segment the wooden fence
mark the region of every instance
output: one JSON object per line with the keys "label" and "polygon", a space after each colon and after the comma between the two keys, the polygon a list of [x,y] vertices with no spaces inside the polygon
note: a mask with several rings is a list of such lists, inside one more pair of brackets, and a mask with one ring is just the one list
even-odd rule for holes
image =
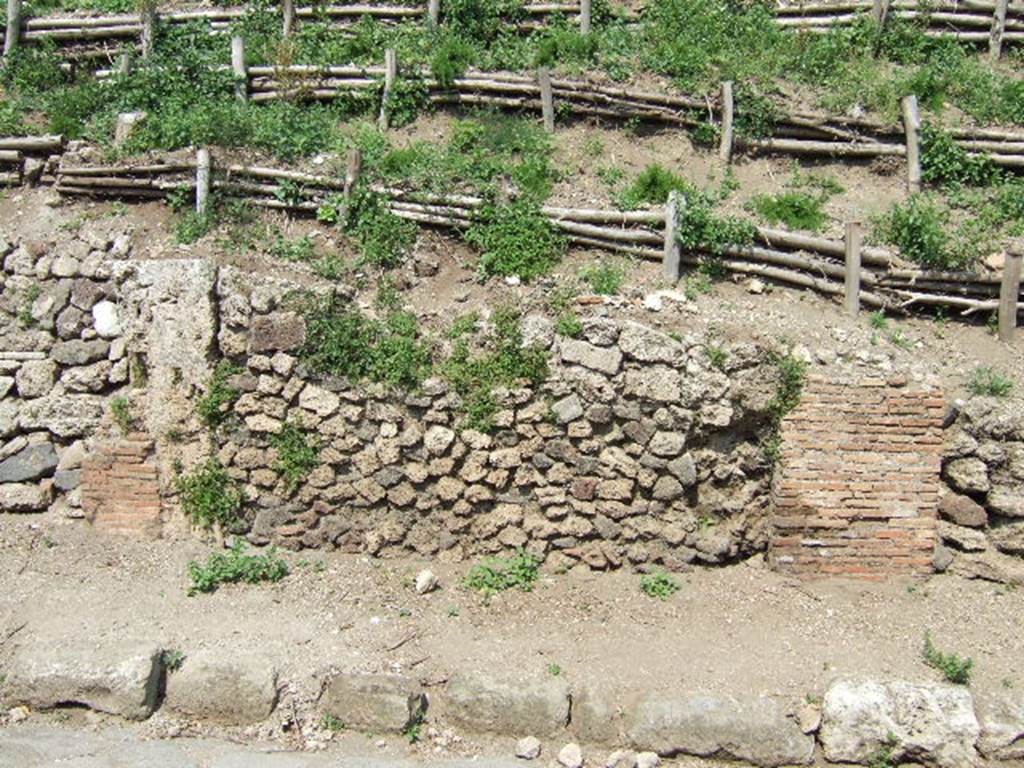
{"label": "wooden fence", "polygon": [[[922,22],[929,36],[953,38],[964,42],[987,44],[992,58],[999,58],[1005,46],[1024,41],[1024,0],[939,0],[925,4],[915,0],[847,0],[798,2],[778,1],[776,5],[777,24],[786,29],[811,33],[825,33],[834,28],[852,25],[860,16],[869,15],[883,24],[890,19],[906,19]],[[21,0],[7,0],[7,28],[0,33],[5,53],[21,43],[50,40],[82,57],[109,56],[112,48],[135,42],[145,56],[157,19],[168,24],[207,22],[214,33],[226,33],[249,12],[243,7],[166,11],[159,13],[149,10],[134,14],[79,15],[24,17]],[[401,5],[379,3],[296,7],[293,0],[281,0],[281,30],[287,37],[301,22],[322,21],[344,28],[367,16],[390,24],[416,19],[432,25],[444,24],[443,0],[428,0],[427,4]],[[592,0],[569,2],[527,3],[513,23],[520,31],[540,28],[554,15],[575,19],[584,35],[592,28]],[[631,10],[619,7],[615,9],[618,17],[634,23],[641,17]]]}
{"label": "wooden fence", "polygon": [[[1009,342],[1024,304],[1020,283],[1020,254],[1008,252],[1003,276],[963,272],[945,272],[920,269],[888,249],[863,245],[861,226],[850,223],[844,240],[834,240],[759,226],[753,245],[727,247],[714,254],[682,251],[678,236],[686,217],[685,198],[673,196],[662,209],[623,211],[543,206],[542,213],[571,243],[660,262],[669,280],[679,279],[682,265],[697,266],[713,256],[715,265],[725,270],[843,297],[847,311],[855,315],[861,306],[907,312],[921,306],[943,307],[967,316],[980,312],[998,312],[1001,337]],[[344,178],[265,167],[212,161],[208,150],[199,150],[193,159],[110,166],[76,164],[65,157],[55,175],[57,191],[66,195],[136,199],[165,198],[172,190],[194,190],[197,210],[204,211],[210,193],[240,199],[254,206],[312,216],[328,198],[344,202],[358,180],[361,159],[357,150],[351,151]],[[374,185],[396,216],[422,224],[461,231],[479,220],[485,201],[477,196],[426,192]]]}

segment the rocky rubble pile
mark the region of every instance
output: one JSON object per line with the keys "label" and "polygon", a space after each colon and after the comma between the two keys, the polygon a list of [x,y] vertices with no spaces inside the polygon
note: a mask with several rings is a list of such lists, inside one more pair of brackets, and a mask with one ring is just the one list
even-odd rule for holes
{"label": "rocky rubble pile", "polygon": [[69,237],[59,242],[29,241],[16,244],[0,238],[0,255],[3,265],[0,287],[0,512],[31,512],[45,510],[57,499],[71,511],[79,506],[80,467],[86,451],[82,439],[93,434],[109,409],[109,400],[130,381],[132,373],[124,330],[117,303],[118,281],[114,278],[110,260],[126,257],[131,247],[127,233],[113,237],[88,233],[80,237]]}
{"label": "rocky rubble pile", "polygon": [[[581,339],[558,337],[550,320],[536,315],[522,319],[525,342],[543,346],[551,355],[551,376],[539,387],[496,391],[499,406],[492,434],[462,428],[462,399],[440,378],[427,379],[418,390],[406,394],[309,373],[296,354],[306,338],[303,316],[279,304],[284,292],[270,292],[247,276],[224,268],[219,283],[221,352],[245,370],[228,382],[242,393],[234,405],[237,428],[222,430],[217,455],[254,503],[249,538],[256,543],[276,542],[290,548],[330,546],[385,555],[407,550],[452,558],[523,547],[558,564],[582,561],[595,569],[656,562],[674,566],[689,562],[720,563],[763,549],[772,465],[760,444],[769,425],[767,406],[774,393],[776,371],[763,350],[745,343],[728,346],[718,369],[710,364],[709,338],[696,334],[677,339],[642,325],[597,317],[584,321]],[[317,465],[293,494],[274,468],[278,458],[271,439],[291,422],[323,441]]]}

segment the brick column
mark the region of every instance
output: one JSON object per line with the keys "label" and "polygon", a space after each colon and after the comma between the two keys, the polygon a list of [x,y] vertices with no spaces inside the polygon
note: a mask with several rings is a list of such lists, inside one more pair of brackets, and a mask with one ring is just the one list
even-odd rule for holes
{"label": "brick column", "polygon": [[939,391],[912,391],[902,381],[873,379],[836,383],[817,376],[807,382],[800,405],[787,416],[782,425],[781,469],[776,479],[773,533],[769,548],[769,561],[778,570],[802,576],[835,575],[878,579],[897,574],[931,573],[940,479],[944,401]]}
{"label": "brick column", "polygon": [[126,438],[99,447],[83,464],[82,491],[82,505],[87,519],[96,527],[115,532],[154,538],[160,535],[161,519],[161,505],[158,472],[153,453],[153,442],[145,434],[132,434]]}

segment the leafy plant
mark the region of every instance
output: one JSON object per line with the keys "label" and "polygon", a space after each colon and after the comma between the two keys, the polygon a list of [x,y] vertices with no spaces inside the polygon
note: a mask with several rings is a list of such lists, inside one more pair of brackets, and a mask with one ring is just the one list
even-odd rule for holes
{"label": "leafy plant", "polygon": [[423,341],[415,315],[393,307],[387,309],[383,321],[368,317],[347,299],[335,293],[320,297],[304,297],[301,308],[307,324],[306,341],[298,354],[316,372],[345,376],[357,380],[365,379],[408,388],[416,385],[428,375],[431,365],[431,348]]}
{"label": "leafy plant", "polygon": [[657,164],[651,164],[646,167],[630,186],[617,196],[617,203],[624,209],[631,210],[645,204],[658,205],[664,205],[671,191],[686,193],[692,192],[693,188],[687,180]]}
{"label": "leafy plant", "polygon": [[230,378],[242,372],[242,368],[226,360],[222,360],[216,366],[207,386],[206,392],[196,400],[196,412],[202,422],[212,430],[220,426],[230,416],[232,409],[240,396],[240,391],[229,384]]}
{"label": "leafy plant", "polygon": [[1000,170],[987,155],[972,155],[958,145],[950,133],[929,122],[922,126],[920,134],[921,172],[923,181],[939,184],[959,184],[971,186],[987,186],[999,180],[1002,175]]}
{"label": "leafy plant", "polygon": [[720,370],[724,370],[728,359],[728,355],[725,350],[720,347],[712,345],[708,345],[705,350],[711,367]]}
{"label": "leafy plant", "polygon": [[322,716],[320,724],[323,729],[333,733],[337,733],[345,730],[345,724],[341,719],[334,715],[329,713],[326,713]]}
{"label": "leafy plant", "polygon": [[875,310],[869,314],[869,323],[871,327],[877,330],[882,330],[888,327],[889,322],[885,315],[883,310]]}
{"label": "leafy plant", "polygon": [[474,353],[468,338],[461,336],[454,340],[452,352],[441,371],[464,400],[464,426],[485,432],[493,429],[493,419],[498,408],[492,391],[498,386],[515,386],[524,380],[535,385],[544,381],[548,376],[547,352],[538,346],[524,346],[517,312],[506,307],[496,310],[492,319],[493,330],[482,341],[481,348]]}
{"label": "leafy plant", "polygon": [[473,224],[467,231],[465,237],[468,242],[481,250],[480,270],[484,275],[515,276],[527,281],[547,273],[561,257],[566,247],[566,240],[556,233],[549,221],[541,212],[539,206],[528,201],[517,201],[507,205],[492,207],[485,211],[481,222]]}
{"label": "leafy plant", "polygon": [[902,256],[923,266],[941,269],[956,269],[968,266],[972,255],[958,249],[951,248],[950,237],[944,227],[946,215],[937,205],[924,195],[913,195],[906,203],[895,203],[889,211],[879,219],[876,225],[876,234],[881,241],[897,246]]}
{"label": "leafy plant", "polygon": [[531,592],[539,576],[538,569],[540,560],[524,550],[520,550],[508,559],[492,559],[472,567],[464,581],[464,587],[482,593],[487,599],[497,593],[515,588],[525,592]]}
{"label": "leafy plant", "polygon": [[192,584],[188,591],[189,597],[199,593],[213,593],[223,584],[236,583],[255,584],[265,582],[278,582],[289,573],[287,562],[276,556],[276,550],[272,547],[263,555],[250,555],[245,553],[246,545],[242,540],[236,539],[227,553],[214,553],[209,556],[205,565],[201,565],[195,561],[189,561],[187,568]]}
{"label": "leafy plant", "polygon": [[132,411],[131,404],[128,398],[123,396],[116,396],[110,402],[110,409],[112,417],[123,435],[127,435],[136,429],[137,425],[136,418]]}
{"label": "leafy plant", "polygon": [[813,195],[803,191],[795,190],[780,193],[776,195],[758,195],[753,198],[752,203],[754,210],[769,224],[784,223],[789,229],[820,231],[826,222],[826,217],[822,209],[824,198],[820,195]]}
{"label": "leafy plant", "polygon": [[398,217],[387,208],[381,195],[366,188],[359,188],[353,195],[347,210],[347,216],[344,228],[358,243],[364,262],[383,268],[395,267],[414,245],[418,230],[414,223]]}
{"label": "leafy plant", "polygon": [[966,685],[970,682],[970,678],[973,665],[973,661],[970,657],[964,658],[955,653],[945,653],[937,649],[932,641],[930,632],[926,632],[922,652],[925,663],[929,666],[941,672],[947,681],[955,684]]}
{"label": "leafy plant", "polygon": [[558,664],[550,663],[547,668],[548,674],[555,677],[560,676],[562,671],[561,667]]}
{"label": "leafy plant", "polygon": [[179,475],[176,479],[176,485],[182,510],[194,524],[209,528],[216,524],[226,528],[236,522],[244,500],[243,494],[230,477],[223,466],[214,456],[188,474]]}
{"label": "leafy plant", "polygon": [[403,735],[406,737],[410,744],[414,744],[419,742],[421,738],[421,734],[424,717],[422,712],[418,712],[414,718],[409,722],[403,731]]}
{"label": "leafy plant", "polygon": [[321,445],[317,438],[310,439],[301,422],[289,420],[283,426],[279,433],[271,436],[270,443],[277,453],[277,458],[273,469],[284,479],[287,491],[292,494],[305,479],[320,463],[319,456]]}
{"label": "leafy plant", "polygon": [[978,366],[972,373],[967,387],[972,394],[982,396],[1005,397],[1009,394],[1013,387],[1013,381],[996,369],[989,366]]}
{"label": "leafy plant", "polygon": [[626,272],[620,267],[607,262],[585,267],[581,270],[580,274],[583,279],[590,287],[593,293],[601,295],[617,295],[620,289]]}
{"label": "leafy plant", "polygon": [[577,338],[582,335],[583,327],[581,322],[576,314],[570,311],[567,311],[558,316],[555,325],[555,329],[558,334],[571,338]]}
{"label": "leafy plant", "polygon": [[664,571],[658,571],[653,573],[644,575],[640,581],[640,590],[649,597],[665,600],[680,589],[678,581]]}
{"label": "leafy plant", "polygon": [[162,667],[169,673],[177,671],[181,668],[186,658],[186,654],[182,651],[178,649],[166,649],[161,652],[160,658]]}

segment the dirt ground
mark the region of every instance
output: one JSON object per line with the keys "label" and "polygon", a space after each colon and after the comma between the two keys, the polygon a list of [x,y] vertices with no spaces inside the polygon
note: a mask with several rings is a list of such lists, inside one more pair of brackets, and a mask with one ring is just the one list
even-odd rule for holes
{"label": "dirt ground", "polygon": [[[400,672],[418,677],[430,691],[459,669],[515,670],[524,677],[547,675],[554,664],[572,685],[622,694],[680,691],[751,696],[821,696],[831,679],[848,674],[933,681],[939,675],[921,662],[924,632],[931,631],[938,647],[975,658],[974,689],[982,690],[1024,685],[1019,662],[1024,646],[1018,623],[1024,609],[1024,593],[951,576],[877,584],[839,581],[800,583],[767,570],[759,557],[736,566],[679,573],[681,590],[664,602],[642,594],[636,573],[547,573],[532,593],[506,592],[486,602],[460,585],[471,563],[431,563],[323,553],[283,553],[293,573],[274,586],[225,586],[214,594],[188,597],[187,561],[206,558],[212,547],[191,539],[149,542],[113,537],[76,522],[49,515],[0,517],[0,639],[0,668],[19,644],[144,639],[187,654],[206,648],[259,650],[275,663],[286,686],[285,703],[318,720],[312,703],[328,670]],[[418,569],[428,565],[437,573],[443,588],[421,597],[411,586]],[[150,724],[158,735],[164,727],[159,713]]]}

